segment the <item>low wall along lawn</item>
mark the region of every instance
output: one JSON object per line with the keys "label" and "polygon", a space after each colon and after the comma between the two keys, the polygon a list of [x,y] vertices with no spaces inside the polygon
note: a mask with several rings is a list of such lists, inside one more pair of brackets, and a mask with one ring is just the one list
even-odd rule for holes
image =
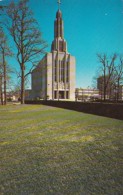
{"label": "low wall along lawn", "polygon": [[123,120],[123,104],[121,103],[86,103],[80,102],[64,101],[54,101],[50,100],[46,101],[41,100],[37,101],[26,101],[26,104],[40,104],[52,106],[62,108],[73,110],[81,112],[83,112],[98,115],[107,117],[114,118],[118,119]]}

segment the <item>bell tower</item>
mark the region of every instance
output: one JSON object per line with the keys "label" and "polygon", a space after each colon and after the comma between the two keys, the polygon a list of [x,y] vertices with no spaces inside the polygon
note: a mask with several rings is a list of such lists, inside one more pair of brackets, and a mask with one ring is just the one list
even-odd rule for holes
{"label": "bell tower", "polygon": [[[64,38],[64,27],[62,17],[62,13],[60,9],[59,8],[56,14],[56,18],[54,22],[54,39],[51,46],[51,52],[54,51],[63,52],[67,52],[67,44]],[[58,3],[60,3],[59,0]]]}
{"label": "bell tower", "polygon": [[71,55],[71,54],[67,52],[67,44],[65,39],[64,38],[64,25],[62,17],[62,13],[60,9],[60,0],[58,0],[58,10],[57,10],[55,19],[54,24],[54,39],[52,42],[51,48],[51,52],[47,53],[44,57],[40,62],[38,66],[33,70],[32,77],[32,84],[33,98],[39,97],[42,99],[63,100],[75,100],[75,57]]}

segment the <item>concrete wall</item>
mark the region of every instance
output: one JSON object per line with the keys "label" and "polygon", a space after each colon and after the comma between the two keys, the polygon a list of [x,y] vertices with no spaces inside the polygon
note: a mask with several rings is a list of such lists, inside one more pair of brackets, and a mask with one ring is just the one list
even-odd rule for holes
{"label": "concrete wall", "polygon": [[52,94],[52,86],[53,88],[52,79],[53,72],[52,63],[52,53],[48,53],[47,56],[47,74],[46,72],[47,78],[47,96],[49,96],[49,99],[53,99]]}
{"label": "concrete wall", "polygon": [[98,115],[107,117],[114,118],[118,119],[123,120],[123,103],[116,104],[102,103],[87,103],[77,102],[61,101],[26,101],[27,104],[40,104],[52,106],[62,108],[73,110],[81,112],[85,112],[86,113]]}
{"label": "concrete wall", "polygon": [[75,82],[76,78],[75,80],[76,74],[75,65],[76,61],[75,63],[75,57],[71,56],[70,57],[70,73],[69,71],[70,77],[70,98],[73,102],[75,99],[75,86],[76,84]]}

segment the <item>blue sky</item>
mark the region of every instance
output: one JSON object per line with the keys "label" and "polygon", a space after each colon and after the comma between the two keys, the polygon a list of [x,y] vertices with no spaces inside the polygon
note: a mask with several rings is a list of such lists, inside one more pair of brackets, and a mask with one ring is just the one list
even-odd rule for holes
{"label": "blue sky", "polygon": [[[76,87],[87,87],[92,85],[92,79],[95,75],[99,65],[96,55],[98,53],[107,53],[109,56],[115,52],[123,55],[123,0],[61,0],[61,9],[63,17],[64,23],[64,36],[67,42],[68,46],[68,52],[72,55],[76,57]],[[54,23],[56,12],[58,8],[57,4],[57,0],[30,0],[30,6],[34,13],[34,15],[38,22],[41,30],[43,33],[43,37],[48,43],[49,47],[47,48],[47,52],[50,51],[50,46],[54,37]]]}

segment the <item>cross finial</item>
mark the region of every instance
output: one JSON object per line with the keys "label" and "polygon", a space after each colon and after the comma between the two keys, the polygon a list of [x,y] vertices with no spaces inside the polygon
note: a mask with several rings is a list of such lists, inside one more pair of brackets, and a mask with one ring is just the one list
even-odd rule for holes
{"label": "cross finial", "polygon": [[57,1],[58,5],[59,10],[60,8],[61,1],[59,0]]}

